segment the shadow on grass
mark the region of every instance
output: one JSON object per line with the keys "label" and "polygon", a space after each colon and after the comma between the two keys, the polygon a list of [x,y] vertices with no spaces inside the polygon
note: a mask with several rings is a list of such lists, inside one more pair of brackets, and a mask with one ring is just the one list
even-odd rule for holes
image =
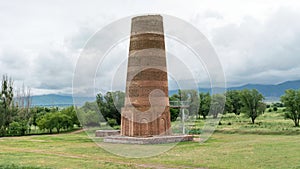
{"label": "shadow on grass", "polygon": [[28,166],[22,166],[14,164],[0,164],[0,169],[51,169],[49,168],[42,167]]}
{"label": "shadow on grass", "polygon": [[299,135],[300,133],[300,129],[298,130],[285,130],[279,131],[281,130],[275,131],[270,131],[266,130],[268,131],[260,130],[243,130],[235,129],[225,130],[221,129],[217,129],[213,132],[217,133],[230,134],[248,134],[265,135]]}
{"label": "shadow on grass", "polygon": [[[62,134],[66,134],[74,132],[81,130],[83,129],[81,128],[72,128],[74,129],[60,131],[59,133],[55,132],[55,131],[51,133],[48,132],[34,133],[27,134],[22,136],[23,135],[10,135],[0,136],[0,138],[3,137],[19,137],[28,136],[43,135],[49,135]],[[1,167],[0,165],[0,169],[2,169]]]}

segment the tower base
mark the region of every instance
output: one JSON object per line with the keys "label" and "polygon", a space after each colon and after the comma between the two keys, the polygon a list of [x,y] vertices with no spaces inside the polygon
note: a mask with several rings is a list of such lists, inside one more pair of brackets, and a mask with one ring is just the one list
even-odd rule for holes
{"label": "tower base", "polygon": [[112,143],[131,144],[156,144],[171,143],[189,141],[193,141],[193,136],[191,135],[167,135],[148,137],[133,137],[117,135],[113,135],[115,136],[108,136],[104,137],[103,142],[108,143]]}

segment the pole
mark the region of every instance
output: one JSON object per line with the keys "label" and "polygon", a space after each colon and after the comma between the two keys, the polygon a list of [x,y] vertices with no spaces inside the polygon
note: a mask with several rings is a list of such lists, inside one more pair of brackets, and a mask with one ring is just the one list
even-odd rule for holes
{"label": "pole", "polygon": [[185,112],[183,107],[182,112],[182,133],[185,134]]}

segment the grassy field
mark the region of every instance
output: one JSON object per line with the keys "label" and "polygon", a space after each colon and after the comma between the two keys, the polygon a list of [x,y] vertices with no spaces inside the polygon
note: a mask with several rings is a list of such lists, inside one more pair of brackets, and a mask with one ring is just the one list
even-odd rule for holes
{"label": "grassy field", "polygon": [[[114,155],[104,150],[93,142],[84,132],[55,135],[46,135],[19,137],[14,137],[0,138],[0,168],[26,168],[30,169],[43,168],[221,168],[268,168],[272,169],[276,168],[280,169],[285,168],[300,168],[300,135],[299,128],[292,127],[292,121],[283,119],[278,113],[269,113],[260,117],[255,125],[249,124],[249,120],[239,116],[227,115],[221,120],[222,125],[217,126],[217,130],[210,139],[203,143],[195,142],[184,142],[178,144],[170,150],[157,156],[145,158],[127,158]],[[229,121],[232,124],[228,125]]]}

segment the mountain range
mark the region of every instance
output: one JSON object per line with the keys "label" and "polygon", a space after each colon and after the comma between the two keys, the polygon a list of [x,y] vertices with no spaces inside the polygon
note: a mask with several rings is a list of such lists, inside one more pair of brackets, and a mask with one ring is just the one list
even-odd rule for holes
{"label": "mountain range", "polygon": [[[256,89],[265,96],[267,102],[268,101],[278,101],[280,97],[284,94],[285,90],[290,89],[300,89],[300,80],[295,80],[297,81],[288,81],[281,83],[273,85],[257,84],[248,84],[236,87],[230,87],[226,89],[229,90],[235,90],[252,89]],[[54,106],[63,107],[73,105],[73,99],[71,95],[46,94],[48,95],[40,95],[32,96],[32,105],[35,106]],[[88,101],[89,102],[95,101],[97,99],[94,97],[77,97],[76,100],[77,101],[76,105],[80,106],[84,104],[84,103]],[[209,88],[199,88],[199,92],[209,92],[212,90]],[[178,90],[170,90],[168,95],[172,95],[178,92],[176,91]]]}

